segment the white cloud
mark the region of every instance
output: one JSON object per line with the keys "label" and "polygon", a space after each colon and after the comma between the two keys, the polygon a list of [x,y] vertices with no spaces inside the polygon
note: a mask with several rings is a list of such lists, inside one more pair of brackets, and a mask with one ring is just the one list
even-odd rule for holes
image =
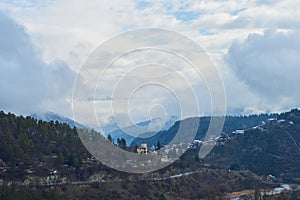
{"label": "white cloud", "polygon": [[70,106],[67,100],[72,91],[71,88],[75,74],[64,62],[57,60],[47,64],[40,57],[23,27],[4,15],[0,13],[0,36],[0,91],[1,95],[0,104],[0,108],[9,111],[28,114],[39,111],[59,111],[62,107],[65,112],[62,114],[66,114],[68,109],[70,112]]}
{"label": "white cloud", "polygon": [[[23,25],[43,58],[37,57],[45,65],[44,59],[48,63],[58,60],[62,60],[74,70],[78,70],[91,51],[104,41],[121,32],[136,28],[151,27],[159,27],[178,31],[192,38],[207,51],[222,74],[227,91],[228,106],[232,112],[250,112],[281,109],[285,106],[297,106],[296,94],[291,94],[293,84],[289,77],[294,75],[297,69],[291,70],[294,65],[298,64],[297,53],[291,51],[278,41],[289,42],[296,40],[296,36],[299,31],[300,1],[291,0],[279,1],[262,0],[242,1],[238,0],[218,1],[201,0],[197,1],[192,0],[180,1],[167,0],[145,1],[134,0],[88,1],[71,0],[49,1],[45,4],[31,4],[24,0],[22,4],[17,4],[6,1],[0,2],[0,9]],[[267,90],[267,85],[263,76],[270,81],[272,77],[276,76],[276,73],[281,73],[278,78],[282,84],[274,83],[272,88]],[[265,32],[268,28],[275,31],[295,32],[288,36],[284,34]],[[277,49],[264,49],[272,43],[279,45]],[[228,64],[224,57],[230,48],[228,58],[233,66]],[[256,59],[248,60],[248,53],[256,54]],[[254,35],[247,37],[250,33],[265,33],[264,35]],[[274,88],[280,88],[280,94],[276,96]],[[106,121],[111,117],[106,113],[102,120]],[[184,74],[188,74],[190,70],[177,70]],[[121,71],[117,70],[111,72],[114,76]],[[272,66],[276,66],[277,72],[271,71]],[[108,80],[107,84],[112,85],[113,80]],[[276,41],[271,41],[272,37],[276,37]],[[128,60],[122,60],[125,65]],[[274,55],[276,59],[269,59]],[[240,69],[240,65],[247,66]],[[265,65],[260,69],[258,65]],[[134,59],[132,63],[138,63]],[[103,110],[107,110],[106,105]]]}
{"label": "white cloud", "polygon": [[261,99],[262,106],[269,110],[273,108],[281,110],[299,106],[300,102],[299,100],[300,96],[299,88],[300,82],[299,78],[300,70],[299,66],[300,66],[300,31],[286,32],[280,32],[273,30],[269,30],[261,34],[250,34],[245,41],[234,43],[229,50],[227,58],[228,62],[228,66],[230,66],[240,81],[244,82],[249,88],[253,92]]}

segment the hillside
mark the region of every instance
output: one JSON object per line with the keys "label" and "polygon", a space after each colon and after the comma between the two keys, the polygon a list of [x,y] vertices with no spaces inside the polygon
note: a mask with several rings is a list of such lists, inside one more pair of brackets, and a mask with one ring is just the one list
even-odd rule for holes
{"label": "hillside", "polygon": [[69,177],[71,179],[82,179],[85,171],[80,169],[87,164],[85,164],[86,160],[92,157],[82,144],[75,128],[71,128],[68,124],[51,121],[47,122],[30,117],[16,116],[10,113],[6,114],[4,112],[0,112],[0,178],[16,180],[22,180],[29,176],[46,176],[55,171],[60,173],[61,176]]}
{"label": "hillside", "polygon": [[212,165],[224,168],[231,168],[235,170],[246,169],[260,175],[273,175],[281,180],[296,182],[300,182],[300,160],[298,159],[300,156],[300,111],[296,109],[292,110],[292,111],[280,114],[277,120],[273,120],[263,125],[245,130],[244,134],[240,134],[221,145],[217,145],[206,158],[206,161],[212,164]]}

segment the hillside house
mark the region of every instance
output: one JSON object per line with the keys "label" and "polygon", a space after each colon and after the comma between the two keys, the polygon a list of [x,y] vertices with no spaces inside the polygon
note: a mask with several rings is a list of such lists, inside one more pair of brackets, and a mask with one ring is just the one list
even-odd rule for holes
{"label": "hillside house", "polygon": [[148,152],[147,143],[146,142],[142,142],[140,147],[138,148],[137,149],[137,153],[143,154],[147,154]]}

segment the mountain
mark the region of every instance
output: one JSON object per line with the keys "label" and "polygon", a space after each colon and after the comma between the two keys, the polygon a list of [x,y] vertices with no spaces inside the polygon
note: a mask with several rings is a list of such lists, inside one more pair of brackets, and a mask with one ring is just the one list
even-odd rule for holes
{"label": "mountain", "polygon": [[[126,145],[131,144],[134,139],[135,141],[135,138],[143,136],[145,133],[150,133],[146,131],[156,132],[169,129],[175,122],[175,121],[179,119],[175,116],[171,116],[164,124],[162,127],[161,120],[162,119],[157,118],[152,120],[152,121],[149,120],[140,122],[134,125],[122,128],[117,129],[106,133],[106,136],[111,135],[114,141],[118,138],[124,138],[128,144]],[[132,135],[127,134],[132,132]]]}
{"label": "mountain", "polygon": [[[163,130],[153,135],[153,132],[148,134],[153,136],[147,138],[143,137],[138,137],[132,141],[132,145],[139,144],[144,141],[151,146],[156,145],[158,141],[163,145],[169,144],[174,137],[178,131],[180,124],[184,122],[185,126],[191,127],[195,120],[199,122],[197,133],[195,139],[203,140],[205,136],[208,129],[211,117],[202,117],[198,118],[190,118],[183,120],[175,122],[173,126],[172,126],[167,130]],[[277,118],[278,114],[259,114],[261,115],[239,116],[226,116],[225,121],[222,132],[227,134],[231,134],[234,130],[245,129],[264,124],[270,119]],[[188,134],[189,130],[182,130]],[[147,136],[147,133],[143,134]]]}
{"label": "mountain", "polygon": [[[139,122],[134,125],[122,128],[122,129],[118,127],[115,123],[113,119],[111,120],[112,122],[103,126],[102,128],[104,132],[106,137],[110,134],[112,136],[113,140],[117,140],[117,138],[123,138],[126,140],[127,144],[131,144],[134,139],[139,135],[143,135],[146,130],[149,130],[155,132],[166,130],[170,128],[175,122],[179,118],[175,116],[171,116],[164,124],[162,127],[161,123],[161,119],[159,118],[153,119],[151,122],[150,120],[144,121]],[[57,121],[61,123],[65,123],[67,124],[72,128],[76,127],[79,128],[89,128],[69,118],[61,116],[55,113],[51,112],[46,112],[44,113],[35,113],[31,114],[31,117],[38,120],[42,120],[48,122],[53,121],[53,122]],[[128,133],[132,133],[132,135],[126,134]],[[145,131],[141,131],[141,130],[145,130]]]}

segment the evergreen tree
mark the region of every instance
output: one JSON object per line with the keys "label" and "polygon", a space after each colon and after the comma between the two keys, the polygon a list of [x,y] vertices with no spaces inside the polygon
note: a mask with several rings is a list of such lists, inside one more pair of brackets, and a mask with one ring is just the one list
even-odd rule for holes
{"label": "evergreen tree", "polygon": [[159,140],[157,143],[157,150],[160,150],[161,148],[161,144]]}
{"label": "evergreen tree", "polygon": [[112,136],[109,134],[107,138],[110,142],[113,142]]}

